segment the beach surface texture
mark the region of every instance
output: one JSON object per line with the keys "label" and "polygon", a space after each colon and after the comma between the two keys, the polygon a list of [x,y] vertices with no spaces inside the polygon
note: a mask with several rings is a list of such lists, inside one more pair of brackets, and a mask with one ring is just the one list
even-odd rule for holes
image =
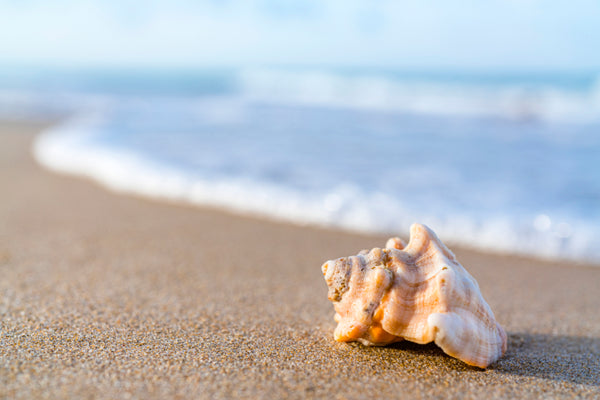
{"label": "beach surface texture", "polygon": [[[113,194],[87,181],[50,173],[36,165],[30,155],[32,140],[44,124],[4,122],[0,129],[0,398],[13,399],[51,398],[328,398],[332,399],[371,398],[600,398],[600,316],[598,309],[600,267],[560,261],[546,262],[517,257],[493,255],[453,248],[460,262],[478,280],[483,295],[508,335],[508,352],[484,371],[445,355],[437,346],[403,342],[382,348],[334,342],[333,310],[320,267],[325,260],[356,253],[361,249],[383,246],[387,237],[352,234],[339,231],[296,226],[235,215],[216,210],[173,205]],[[406,238],[408,227],[398,227],[398,233]]]}

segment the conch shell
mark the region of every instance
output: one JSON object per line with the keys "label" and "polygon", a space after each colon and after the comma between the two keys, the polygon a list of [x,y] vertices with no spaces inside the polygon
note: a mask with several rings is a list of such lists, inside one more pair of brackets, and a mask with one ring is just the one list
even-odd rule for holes
{"label": "conch shell", "polygon": [[427,226],[413,223],[410,230],[410,240],[407,246],[398,238],[389,239],[385,249],[375,248],[369,251],[364,250],[357,255],[328,261],[321,268],[329,288],[328,297],[333,303],[336,312],[335,319],[338,325],[334,333],[335,340],[343,342],[358,341],[366,345],[384,345],[403,340],[424,344],[434,341],[444,352],[470,365],[485,368],[503,355],[507,347],[507,336],[502,327],[496,322],[493,312],[483,298],[476,281],[458,262],[453,254]]}

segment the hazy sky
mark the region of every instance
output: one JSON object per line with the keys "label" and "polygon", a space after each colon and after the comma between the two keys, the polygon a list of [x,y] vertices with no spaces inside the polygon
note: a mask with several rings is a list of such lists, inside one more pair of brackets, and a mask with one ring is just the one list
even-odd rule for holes
{"label": "hazy sky", "polygon": [[600,67],[600,1],[570,0],[467,0],[463,1],[431,0],[408,1],[376,0],[245,0],[200,1],[182,0],[159,1],[155,0],[0,0],[0,62],[30,64],[192,66],[288,64],[310,65],[501,69],[575,69]]}

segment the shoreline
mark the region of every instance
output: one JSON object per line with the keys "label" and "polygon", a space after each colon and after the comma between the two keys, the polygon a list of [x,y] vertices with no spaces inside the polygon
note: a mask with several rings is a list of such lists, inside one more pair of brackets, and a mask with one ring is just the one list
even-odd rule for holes
{"label": "shoreline", "polygon": [[[275,156],[279,161],[250,161],[261,153],[233,154],[251,144],[243,142],[231,148],[224,142],[200,136],[174,136],[172,145],[181,160],[175,162],[169,154],[155,148],[161,139],[151,133],[134,147],[127,141],[144,133],[125,130],[122,135],[103,133],[102,123],[89,118],[75,117],[38,135],[32,147],[33,156],[43,168],[70,176],[88,179],[107,189],[119,194],[152,198],[156,201],[189,204],[257,218],[298,225],[337,229],[359,234],[397,236],[415,222],[428,224],[449,245],[498,255],[513,254],[549,261],[561,260],[582,264],[600,264],[600,254],[593,238],[599,224],[590,204],[584,207],[586,191],[577,189],[560,191],[564,194],[536,199],[524,193],[538,193],[542,187],[524,185],[520,177],[514,176],[509,180],[500,180],[489,188],[489,196],[481,195],[485,183],[475,181],[465,186],[472,179],[469,170],[459,166],[451,167],[456,161],[449,160],[449,184],[456,193],[447,201],[436,191],[439,184],[429,184],[427,179],[416,179],[421,173],[406,171],[407,187],[384,165],[367,163],[367,169],[361,173],[350,166],[331,160],[337,167],[332,169],[346,174],[330,173],[326,165],[300,167],[304,164],[292,154]],[[467,165],[488,165],[487,160],[475,156],[464,158]],[[488,182],[496,182],[489,170],[478,172]],[[296,175],[310,177],[304,190]],[[262,139],[255,138],[257,148],[269,151]],[[270,174],[290,177],[289,181],[270,178]],[[440,168],[439,162],[432,162],[430,173]],[[569,193],[581,193],[582,197],[576,201]],[[591,210],[585,219],[578,217],[586,209]],[[364,175],[362,179],[346,178],[353,174]],[[516,148],[527,148],[528,144],[514,143]],[[490,204],[507,196],[505,200],[490,208]],[[407,198],[407,191],[411,187],[416,191]],[[538,180],[542,186],[547,184],[545,177]],[[495,164],[494,170],[501,170],[504,166]],[[306,162],[311,158],[305,155],[299,157]],[[292,161],[289,168],[285,163],[286,157]],[[413,165],[417,170],[430,167]],[[372,176],[372,182],[365,181],[366,176]],[[469,146],[462,141],[458,148]],[[513,168],[507,166],[508,176]],[[322,174],[328,178],[317,178]]]}
{"label": "shoreline", "polygon": [[51,173],[36,165],[30,155],[31,141],[45,124],[20,122],[0,122],[0,185],[5,198],[0,204],[0,282],[2,329],[0,356],[0,398],[71,397],[116,398],[129,394],[134,398],[328,397],[361,398],[368,395],[389,396],[410,392],[414,397],[475,398],[593,397],[600,395],[600,319],[595,317],[600,271],[597,266],[559,261],[552,262],[452,248],[462,265],[478,280],[484,297],[509,335],[507,355],[483,372],[447,356],[434,345],[421,346],[406,342],[378,349],[333,342],[332,335],[335,324],[320,266],[325,260],[356,253],[361,249],[384,245],[386,237],[295,225],[189,205],[162,203],[157,200],[115,194],[85,180]]}

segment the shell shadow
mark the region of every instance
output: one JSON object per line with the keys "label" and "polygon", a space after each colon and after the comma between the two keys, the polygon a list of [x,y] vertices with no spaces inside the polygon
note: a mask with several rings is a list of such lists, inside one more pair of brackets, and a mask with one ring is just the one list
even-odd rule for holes
{"label": "shell shadow", "polygon": [[483,371],[482,368],[471,366],[455,358],[448,355],[439,347],[433,342],[426,344],[419,344],[404,340],[387,346],[387,348],[402,351],[407,355],[414,356],[425,356],[437,359],[446,367],[454,370],[463,371]]}
{"label": "shell shadow", "polygon": [[446,369],[468,373],[488,373],[494,375],[517,376],[536,378],[558,382],[587,385],[600,388],[600,338],[596,338],[562,335],[540,334],[517,332],[508,332],[508,348],[505,355],[486,369],[470,366],[463,362],[444,353],[442,349],[433,343],[422,345],[407,341],[403,341],[381,347],[363,346],[357,343],[349,343],[350,346],[359,349],[361,354],[365,357],[364,361],[369,364],[373,362],[372,354],[378,354],[385,357],[379,360],[392,369],[397,368],[398,362],[398,357],[409,363],[417,364],[426,360],[438,363],[441,372]]}
{"label": "shell shadow", "polygon": [[[487,371],[498,374],[531,377],[600,387],[600,338],[595,338],[559,335],[514,332],[508,334],[508,350],[503,357],[488,367]],[[386,347],[397,350],[407,351],[411,354],[435,357],[447,367],[458,371],[485,371],[477,367],[473,367],[447,355],[437,346],[433,343],[422,345],[403,341]]]}
{"label": "shell shadow", "polygon": [[595,386],[600,387],[600,338],[596,338],[545,334],[537,334],[516,332],[508,334],[508,349],[504,357],[491,365],[490,369],[497,373],[531,377]]}

